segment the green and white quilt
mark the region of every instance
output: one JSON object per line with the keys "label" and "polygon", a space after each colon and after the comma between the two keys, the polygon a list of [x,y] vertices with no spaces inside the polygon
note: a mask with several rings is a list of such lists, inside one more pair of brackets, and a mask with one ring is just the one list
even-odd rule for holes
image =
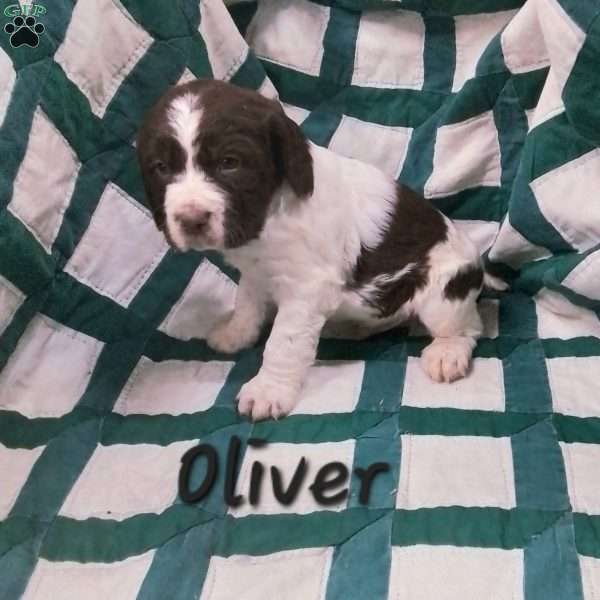
{"label": "green and white quilt", "polygon": [[[19,4],[4,0],[0,36],[0,599],[339,600],[600,600],[600,5],[592,0],[261,0],[257,2],[126,0],[51,0]],[[300,404],[287,419],[252,424],[237,416],[233,399],[260,364],[261,345],[232,357],[212,353],[203,340],[213,323],[233,308],[236,274],[215,255],[173,254],[155,228],[146,206],[133,143],[142,115],[169,85],[197,77],[225,79],[279,99],[313,142],[375,164],[428,197],[476,240],[492,271],[512,281],[511,293],[484,295],[479,304],[486,326],[469,378],[451,385],[432,384],[420,370],[417,357],[428,340],[418,328],[395,330],[365,341],[322,340]],[[351,474],[348,497],[334,506],[319,506],[307,486],[320,467],[334,460],[352,468],[385,461],[391,470],[376,477],[367,505],[359,502],[360,480]],[[188,506],[177,495],[181,455],[199,443],[211,444],[220,459],[217,481],[207,500]],[[308,477],[292,505],[282,506],[272,495],[268,466],[278,467],[287,483],[303,455],[309,462]],[[232,510],[223,499],[227,448],[234,435],[242,440],[238,485],[247,502]],[[251,507],[247,499],[253,461],[266,465],[261,503]],[[248,438],[265,438],[267,447],[249,447]],[[192,475],[200,482],[201,463]]]}

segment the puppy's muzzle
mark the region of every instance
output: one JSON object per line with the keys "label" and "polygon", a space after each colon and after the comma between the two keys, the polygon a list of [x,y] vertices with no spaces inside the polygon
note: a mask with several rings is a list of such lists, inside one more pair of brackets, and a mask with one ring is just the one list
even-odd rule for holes
{"label": "puppy's muzzle", "polygon": [[211,218],[211,212],[200,208],[187,208],[186,210],[175,215],[175,220],[185,235],[192,236],[200,235],[206,232]]}

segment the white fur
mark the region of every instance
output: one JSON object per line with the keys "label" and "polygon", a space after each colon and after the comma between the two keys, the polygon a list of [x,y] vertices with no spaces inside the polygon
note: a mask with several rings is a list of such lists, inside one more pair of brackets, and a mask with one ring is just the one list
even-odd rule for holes
{"label": "white fur", "polygon": [[[225,198],[219,188],[207,179],[204,173],[196,167],[193,158],[196,151],[194,141],[202,122],[202,110],[197,107],[198,99],[194,94],[186,94],[174,99],[167,113],[168,121],[174,132],[176,138],[186,153],[186,164],[184,172],[168,185],[165,194],[165,212],[167,229],[175,246],[184,251],[190,248],[202,249],[219,247],[222,243],[224,231]],[[211,212],[211,217],[206,231],[201,238],[191,239],[184,233],[177,219],[188,214],[192,214],[196,209]]]}
{"label": "white fur", "polygon": [[[198,106],[198,98],[195,94],[187,93],[174,99],[169,108],[167,113],[167,117],[169,124],[173,130],[176,138],[186,151],[193,147],[193,142],[198,130],[198,125],[201,119],[202,111]],[[188,168],[191,163],[191,156],[188,152]]]}
{"label": "white fur", "polygon": [[471,337],[459,336],[446,338],[435,338],[431,344],[424,349],[421,359],[423,368],[432,379],[437,382],[445,382],[449,383],[466,376],[469,366],[472,351],[475,345],[475,339]]}
{"label": "white fur", "polygon": [[[430,255],[430,281],[398,314],[384,320],[375,318],[374,310],[365,305],[362,295],[372,291],[369,286],[355,291],[346,290],[345,284],[363,246],[376,247],[384,235],[396,197],[395,182],[374,167],[342,157],[312,144],[315,184],[313,196],[298,202],[287,188],[282,190],[276,208],[268,218],[260,238],[240,249],[225,251],[225,257],[242,272],[241,291],[246,277],[252,277],[253,285],[265,292],[262,296],[241,294],[228,333],[241,322],[237,315],[264,315],[264,310],[247,306],[248,302],[266,303],[270,298],[279,309],[263,357],[263,366],[255,378],[243,386],[239,396],[239,411],[256,419],[283,416],[294,407],[307,372],[314,360],[319,336],[326,321],[352,321],[364,332],[378,331],[397,324],[412,315],[418,315],[436,338],[423,355],[423,367],[435,381],[452,381],[466,374],[475,338],[481,334],[481,322],[475,306],[477,291],[461,302],[447,300],[443,294],[444,287],[460,267],[479,260],[475,246],[448,221],[448,239],[434,248]],[[396,273],[378,277],[387,281],[397,281],[411,270],[410,265]],[[222,349],[222,344],[209,337],[209,344]],[[250,329],[258,330],[259,322]],[[249,327],[246,319],[244,329]]]}
{"label": "white fur", "polygon": [[255,343],[260,333],[260,327],[265,318],[267,299],[266,293],[259,280],[252,277],[252,273],[247,273],[240,281],[237,292],[234,312],[230,317],[216,326],[211,332],[207,341],[213,349],[226,353],[234,353]]}
{"label": "white fur", "polygon": [[415,263],[410,263],[397,272],[392,274],[383,274],[375,277],[369,282],[357,290],[357,293],[363,298],[367,299],[377,293],[381,286],[393,283],[400,281],[403,277],[411,272],[415,267]]}

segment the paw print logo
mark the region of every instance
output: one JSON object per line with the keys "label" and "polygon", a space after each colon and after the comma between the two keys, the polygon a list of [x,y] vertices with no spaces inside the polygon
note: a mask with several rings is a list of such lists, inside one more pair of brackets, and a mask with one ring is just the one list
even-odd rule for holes
{"label": "paw print logo", "polygon": [[10,35],[10,43],[14,48],[24,45],[34,48],[38,46],[39,42],[39,36],[43,33],[45,29],[43,24],[37,22],[33,16],[29,16],[25,19],[21,16],[16,16],[11,23],[7,23],[4,28],[5,32]]}

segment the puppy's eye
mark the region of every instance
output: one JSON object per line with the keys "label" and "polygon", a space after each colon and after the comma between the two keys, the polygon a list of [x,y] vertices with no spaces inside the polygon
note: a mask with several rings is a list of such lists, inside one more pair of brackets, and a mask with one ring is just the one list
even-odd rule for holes
{"label": "puppy's eye", "polygon": [[240,167],[240,162],[238,158],[234,156],[224,156],[219,162],[218,167],[221,172],[226,173],[230,173],[235,171]]}
{"label": "puppy's eye", "polygon": [[168,175],[169,171],[168,165],[164,161],[157,160],[151,165],[151,169],[152,173],[162,176]]}

